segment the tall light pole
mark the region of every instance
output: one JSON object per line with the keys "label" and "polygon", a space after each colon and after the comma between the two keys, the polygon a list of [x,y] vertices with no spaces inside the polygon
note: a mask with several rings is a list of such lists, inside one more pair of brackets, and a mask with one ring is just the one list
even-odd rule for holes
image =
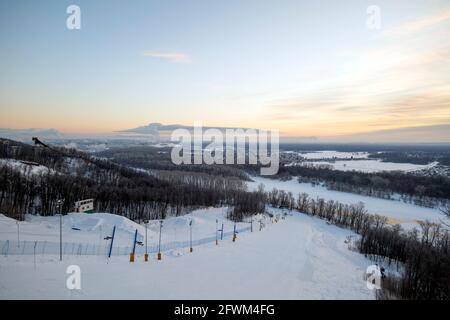
{"label": "tall light pole", "polygon": [[145,228],[145,252],[144,259],[146,263],[148,260],[148,253],[147,238],[147,234],[148,222],[149,222],[148,220],[144,220]]}
{"label": "tall light pole", "polygon": [[194,252],[193,251],[192,242],[192,221],[193,223],[192,218],[189,223],[190,229],[190,253]]}
{"label": "tall light pole", "polygon": [[60,215],[60,261],[62,261],[62,208],[64,200],[65,199],[61,199],[57,200],[57,206],[59,207]]}
{"label": "tall light pole", "polygon": [[18,247],[20,247],[20,234],[19,225],[19,221],[16,221],[17,227],[17,233],[18,243]]}
{"label": "tall light pole", "polygon": [[162,256],[161,258],[161,235],[163,222],[164,221],[160,220],[160,226],[159,239],[158,252],[157,259],[160,260],[161,260]]}
{"label": "tall light pole", "polygon": [[216,219],[216,245],[218,245],[218,219]]}

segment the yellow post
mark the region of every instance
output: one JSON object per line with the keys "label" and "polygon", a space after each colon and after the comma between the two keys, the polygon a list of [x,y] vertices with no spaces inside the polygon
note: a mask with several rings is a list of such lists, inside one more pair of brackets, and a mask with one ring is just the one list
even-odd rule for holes
{"label": "yellow post", "polygon": [[233,237],[232,241],[235,242],[237,237],[235,236],[237,235],[233,235]]}
{"label": "yellow post", "polygon": [[134,262],[135,260],[135,254],[134,253],[130,253],[130,262]]}
{"label": "yellow post", "polygon": [[148,256],[149,256],[146,252],[144,255],[144,261],[147,262],[148,262]]}
{"label": "yellow post", "polygon": [[157,256],[157,260],[161,260],[162,257],[160,252],[159,254],[158,252]]}

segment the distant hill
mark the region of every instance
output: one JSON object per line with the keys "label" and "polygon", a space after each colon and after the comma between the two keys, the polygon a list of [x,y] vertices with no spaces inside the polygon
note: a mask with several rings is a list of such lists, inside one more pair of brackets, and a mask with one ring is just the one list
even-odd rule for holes
{"label": "distant hill", "polygon": [[62,133],[55,129],[44,129],[34,128],[24,129],[20,129],[0,128],[0,137],[14,140],[24,142],[31,142],[32,137],[37,136],[44,139],[60,139],[64,137]]}

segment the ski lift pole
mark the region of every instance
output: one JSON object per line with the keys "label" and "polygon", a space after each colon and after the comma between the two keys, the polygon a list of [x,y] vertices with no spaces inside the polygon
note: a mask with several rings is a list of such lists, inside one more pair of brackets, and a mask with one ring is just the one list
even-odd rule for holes
{"label": "ski lift pole", "polygon": [[160,224],[159,240],[158,249],[157,260],[161,260],[162,256],[161,255],[161,238],[162,228],[163,222],[161,219]]}
{"label": "ski lift pole", "polygon": [[132,252],[130,254],[130,262],[134,262],[135,260],[135,249],[136,245],[137,237],[138,230],[136,229],[135,233],[134,238],[132,249]]}
{"label": "ski lift pole", "polygon": [[221,240],[223,240],[223,239],[224,225],[222,221],[221,235]]}
{"label": "ski lift pole", "polygon": [[192,242],[192,222],[193,222],[191,218],[189,225],[190,227],[190,253],[194,252],[193,251]]}
{"label": "ski lift pole", "polygon": [[236,234],[236,221],[234,224],[233,233],[233,237],[232,241],[235,242],[237,237]]}
{"label": "ski lift pole", "polygon": [[251,220],[250,225],[251,223],[250,227],[250,231],[253,232],[253,218],[251,218]]}
{"label": "ski lift pole", "polygon": [[115,234],[116,226],[115,227],[114,225],[111,239],[110,250],[109,248],[108,258],[110,258],[112,253],[113,243]]}

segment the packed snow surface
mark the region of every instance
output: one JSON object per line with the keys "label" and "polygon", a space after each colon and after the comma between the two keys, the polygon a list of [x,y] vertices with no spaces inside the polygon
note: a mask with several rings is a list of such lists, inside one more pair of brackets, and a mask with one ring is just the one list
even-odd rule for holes
{"label": "packed snow surface", "polygon": [[[113,257],[108,261],[104,256],[65,256],[62,262],[55,256],[37,255],[35,261],[33,256],[0,256],[0,299],[202,299],[374,299],[374,293],[366,287],[362,274],[372,262],[356,252],[349,250],[345,240],[354,234],[350,231],[330,225],[321,220],[298,213],[272,209],[277,213],[287,212],[288,216],[277,223],[268,222],[265,228],[239,234],[236,243],[229,239],[219,242],[218,247],[214,243],[197,246],[192,254],[185,250],[174,250],[164,253],[161,261],[157,261],[153,255],[147,264],[140,255],[131,264],[126,256]],[[219,208],[200,210],[183,217],[173,218],[165,226],[167,234],[175,234],[174,228],[186,231],[186,222],[192,218],[198,219],[197,232],[206,235],[215,232],[215,219],[225,220],[224,211]],[[137,225],[124,218],[103,214],[97,221],[81,219],[74,215],[77,225],[85,229],[86,234],[94,233],[102,222],[104,226],[120,222],[122,230],[134,229]],[[67,275],[66,270],[69,265],[78,265],[81,269],[81,290],[70,290],[66,288]],[[42,233],[42,226],[54,224],[50,218],[40,218],[27,221],[29,232],[36,228],[36,233]],[[4,217],[0,221],[1,232],[14,228],[14,222]],[[67,237],[76,236],[70,232]]]}
{"label": "packed snow surface", "polygon": [[[114,244],[118,246],[132,246],[136,229],[138,230],[138,241],[145,241],[145,223],[138,224],[122,216],[106,213],[95,213],[91,214],[81,213],[70,213],[63,216],[62,222],[63,234],[63,242],[68,242],[98,244],[107,244],[104,238],[111,235],[114,225],[116,229]],[[234,223],[226,218],[227,207],[213,208],[206,210],[196,210],[188,215],[168,218],[163,221],[162,236],[162,243],[188,240],[190,234],[189,223],[192,223],[193,240],[197,239],[215,236],[216,230],[216,218],[220,226],[224,223],[224,231],[232,231]],[[19,231],[19,240],[59,242],[60,216],[45,216],[25,215],[25,221],[19,222],[0,214],[0,240],[17,240]],[[147,227],[147,237],[149,245],[158,243],[159,237],[159,220],[150,220]],[[249,223],[237,223],[237,228],[247,227]]]}

